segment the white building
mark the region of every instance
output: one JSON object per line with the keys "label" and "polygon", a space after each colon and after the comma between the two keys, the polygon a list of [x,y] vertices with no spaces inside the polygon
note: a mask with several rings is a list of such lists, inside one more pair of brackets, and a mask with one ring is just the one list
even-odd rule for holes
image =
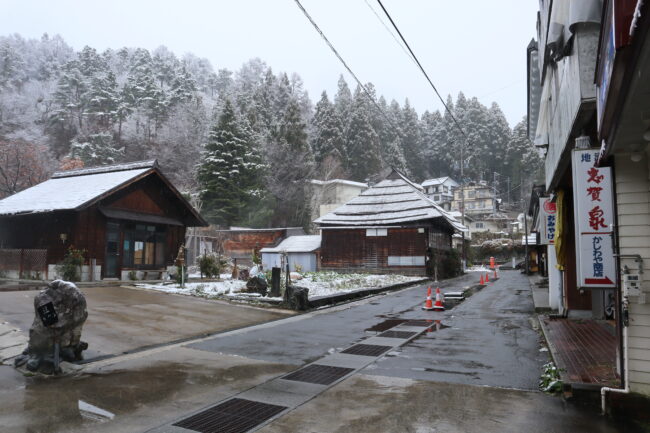
{"label": "white building", "polygon": [[311,206],[312,206],[312,221],[325,215],[356,197],[368,188],[368,184],[364,183],[341,179],[326,180],[328,181],[316,180],[310,180],[313,191]]}
{"label": "white building", "polygon": [[319,252],[321,244],[321,235],[305,235],[303,236],[292,236],[285,239],[277,247],[268,247],[260,249],[263,269],[268,270],[274,267],[285,267],[287,263],[283,260],[288,260],[290,271],[313,272],[317,271],[319,267],[318,261]]}
{"label": "white building", "polygon": [[460,185],[449,176],[439,177],[441,178],[427,179],[421,184],[424,189],[425,194],[433,201],[438,204],[446,210],[451,210],[451,203],[454,197],[454,191]]}

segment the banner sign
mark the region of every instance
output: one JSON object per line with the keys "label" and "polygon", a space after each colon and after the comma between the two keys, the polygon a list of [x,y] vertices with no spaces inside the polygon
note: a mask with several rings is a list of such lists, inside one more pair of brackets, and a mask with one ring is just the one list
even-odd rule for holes
{"label": "banner sign", "polygon": [[539,222],[540,243],[544,245],[554,244],[554,240],[556,225],[556,204],[551,201],[550,197],[539,197],[539,214],[538,218]]}
{"label": "banner sign", "polygon": [[614,288],[616,284],[616,265],[613,254],[613,234],[614,212],[611,169],[607,167],[601,168],[594,167],[599,153],[597,149],[589,150],[574,150],[572,156],[574,207],[574,213],[576,233],[576,248],[577,278],[578,288]]}

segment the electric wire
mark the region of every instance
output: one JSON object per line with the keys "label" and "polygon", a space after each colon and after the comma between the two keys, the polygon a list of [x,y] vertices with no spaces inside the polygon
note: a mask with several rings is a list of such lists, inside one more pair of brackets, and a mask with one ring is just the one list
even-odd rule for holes
{"label": "electric wire", "polygon": [[391,36],[396,43],[411,61],[413,61],[417,66],[417,64],[413,58],[400,41],[394,33],[386,24],[369,2],[369,0],[364,0],[365,3],[385,29]]}
{"label": "electric wire", "polygon": [[391,127],[398,131],[398,129],[380,106],[364,84],[363,84],[341,56],[317,24],[302,5],[299,0],[294,0],[296,4],[329,47],[335,55],[354,79],[378,110],[391,126]]}
{"label": "electric wire", "polygon": [[377,1],[385,14],[400,37],[400,38],[406,47],[419,68],[433,89],[435,93],[449,114],[458,129],[468,143],[470,142],[465,132],[460,125],[460,124],[443,99],[438,90],[432,81],[409,45],[391,16],[382,3],[381,0],[377,0]]}

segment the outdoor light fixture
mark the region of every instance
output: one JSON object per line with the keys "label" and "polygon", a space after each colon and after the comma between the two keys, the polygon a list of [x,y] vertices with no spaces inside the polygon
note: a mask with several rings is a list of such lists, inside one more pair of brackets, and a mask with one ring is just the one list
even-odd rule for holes
{"label": "outdoor light fixture", "polygon": [[61,233],[59,237],[64,245],[67,239],[67,234],[65,233]]}
{"label": "outdoor light fixture", "polygon": [[636,162],[638,162],[642,160],[643,158],[643,154],[639,152],[635,152],[634,154],[633,152],[630,156],[631,161]]}

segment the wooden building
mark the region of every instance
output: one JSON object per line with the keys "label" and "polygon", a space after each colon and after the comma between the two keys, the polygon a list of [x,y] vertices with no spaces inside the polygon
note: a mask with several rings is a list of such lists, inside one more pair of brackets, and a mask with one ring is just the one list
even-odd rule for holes
{"label": "wooden building", "polygon": [[174,262],[188,226],[207,226],[206,222],[161,172],[156,161],[152,160],[125,164],[58,172],[48,180],[0,201],[0,248],[7,250],[45,250],[46,274],[52,274],[55,264],[63,260],[66,251],[70,246],[85,251],[86,265],[96,264],[98,270],[90,273],[89,279],[102,278],[127,279],[130,271],[136,271],[139,277],[161,278]]}
{"label": "wooden building", "polygon": [[321,249],[321,270],[356,271],[379,273],[395,273],[419,275],[443,275],[449,270],[443,269],[452,246],[452,235],[456,232],[466,231],[465,227],[451,215],[426,196],[421,186],[412,182],[394,169],[384,180],[373,186],[342,206],[313,221],[320,226],[322,236]]}

